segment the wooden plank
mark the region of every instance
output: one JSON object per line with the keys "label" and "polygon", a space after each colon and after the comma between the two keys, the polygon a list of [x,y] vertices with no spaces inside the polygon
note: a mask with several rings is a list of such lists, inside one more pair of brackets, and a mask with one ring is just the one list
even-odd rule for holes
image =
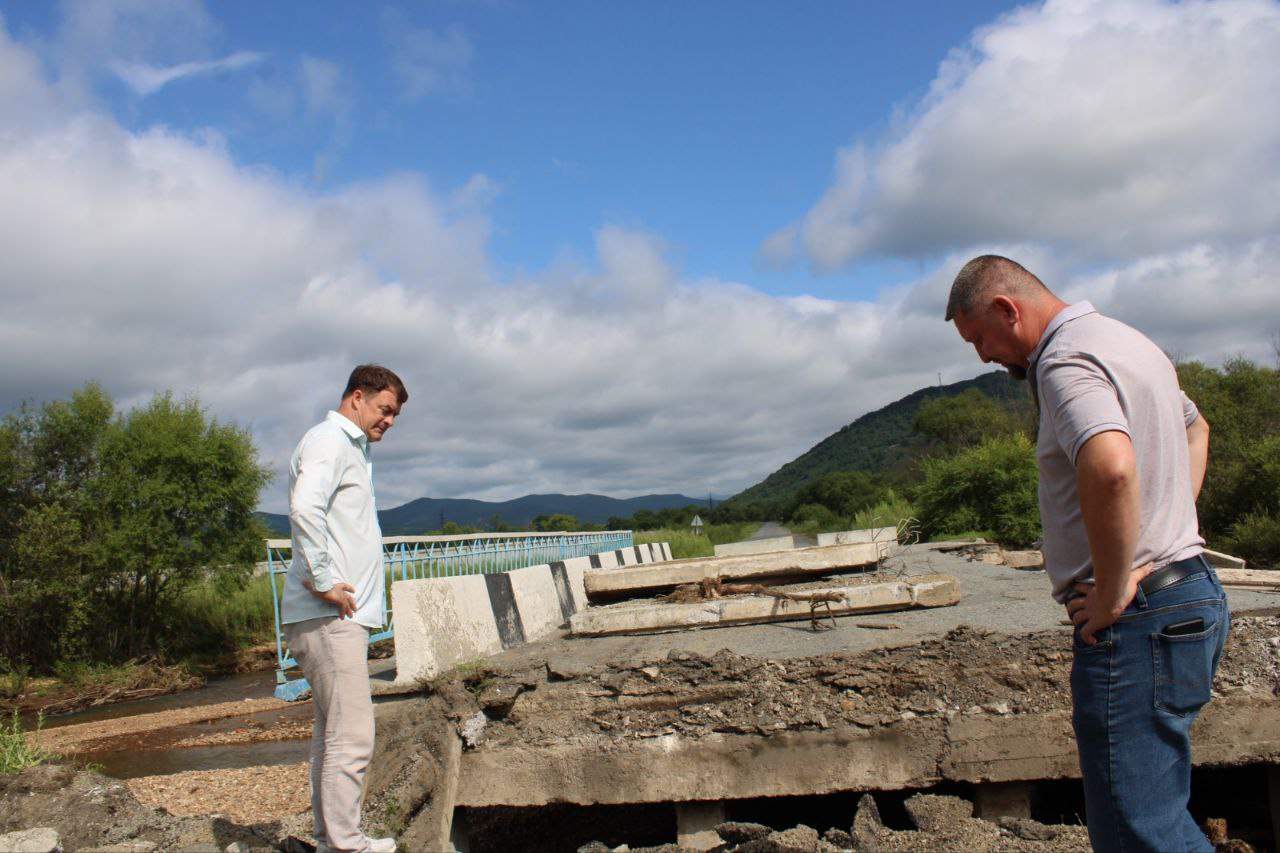
{"label": "wooden plank", "polygon": [[[794,601],[762,595],[744,595],[691,603],[653,603],[591,608],[570,618],[570,631],[575,636],[597,636],[675,631],[729,625],[825,618],[828,614],[827,604],[820,604],[815,610],[808,601]],[[831,616],[953,605],[959,601],[960,593],[958,581],[951,575],[929,574],[882,582],[857,585],[835,584],[828,587],[803,589],[802,594],[830,593],[843,599],[829,602]]]}

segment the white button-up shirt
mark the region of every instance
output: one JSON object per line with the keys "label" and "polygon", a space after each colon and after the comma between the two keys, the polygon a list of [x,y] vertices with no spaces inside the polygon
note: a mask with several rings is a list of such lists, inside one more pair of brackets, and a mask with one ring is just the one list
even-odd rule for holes
{"label": "white button-up shirt", "polygon": [[369,447],[365,433],[348,418],[331,410],[324,421],[311,428],[300,441],[290,461],[290,515],[293,559],[284,584],[281,618],[285,624],[338,614],[338,608],[314,596],[303,584],[308,581],[317,591],[325,592],[342,581],[355,587],[355,622],[375,630],[385,623],[385,580],[383,570],[381,532],[376,512]]}

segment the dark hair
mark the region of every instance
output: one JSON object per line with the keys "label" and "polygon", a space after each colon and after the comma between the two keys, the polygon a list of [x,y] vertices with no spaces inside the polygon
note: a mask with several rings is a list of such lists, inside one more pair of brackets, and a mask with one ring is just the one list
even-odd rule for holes
{"label": "dark hair", "polygon": [[391,390],[395,392],[399,404],[403,405],[408,398],[408,393],[399,377],[392,371],[379,365],[365,364],[356,367],[351,373],[345,390],[342,395],[342,399],[349,397],[357,388],[368,394],[376,394],[384,390]]}
{"label": "dark hair", "polygon": [[966,313],[972,309],[977,300],[989,290],[998,288],[1005,294],[1025,293],[1032,289],[1047,290],[1041,281],[1020,264],[1008,258],[997,255],[983,255],[974,258],[965,264],[954,279],[946,310],[945,321],[952,321],[958,313]]}

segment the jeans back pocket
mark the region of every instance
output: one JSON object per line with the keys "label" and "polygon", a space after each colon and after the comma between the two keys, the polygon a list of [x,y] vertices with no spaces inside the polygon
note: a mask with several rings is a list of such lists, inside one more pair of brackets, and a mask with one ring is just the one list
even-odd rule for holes
{"label": "jeans back pocket", "polygon": [[1215,658],[1219,648],[1218,635],[1222,625],[1213,609],[1197,609],[1185,612],[1187,616],[1203,616],[1208,627],[1198,633],[1170,635],[1160,632],[1152,634],[1154,687],[1154,704],[1157,709],[1181,716],[1194,713],[1208,703],[1211,697]]}

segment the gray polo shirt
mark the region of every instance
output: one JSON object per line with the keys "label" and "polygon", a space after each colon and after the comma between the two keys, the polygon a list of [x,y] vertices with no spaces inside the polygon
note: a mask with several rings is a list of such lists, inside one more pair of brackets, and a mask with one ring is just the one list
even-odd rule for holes
{"label": "gray polo shirt", "polygon": [[1187,429],[1199,416],[1195,405],[1181,392],[1173,365],[1159,348],[1135,329],[1098,313],[1087,301],[1064,308],[1051,321],[1030,358],[1029,375],[1039,411],[1037,458],[1039,473],[1038,495],[1044,534],[1043,552],[1055,599],[1065,601],[1072,582],[1092,577],[1091,557],[1077,491],[1075,461],[1080,449],[1089,438],[1104,431],[1119,431],[1128,434],[1134,447],[1141,498],[1140,532],[1133,566],[1154,563],[1156,568],[1201,552],[1204,542],[1198,532],[1198,520],[1191,487]]}

